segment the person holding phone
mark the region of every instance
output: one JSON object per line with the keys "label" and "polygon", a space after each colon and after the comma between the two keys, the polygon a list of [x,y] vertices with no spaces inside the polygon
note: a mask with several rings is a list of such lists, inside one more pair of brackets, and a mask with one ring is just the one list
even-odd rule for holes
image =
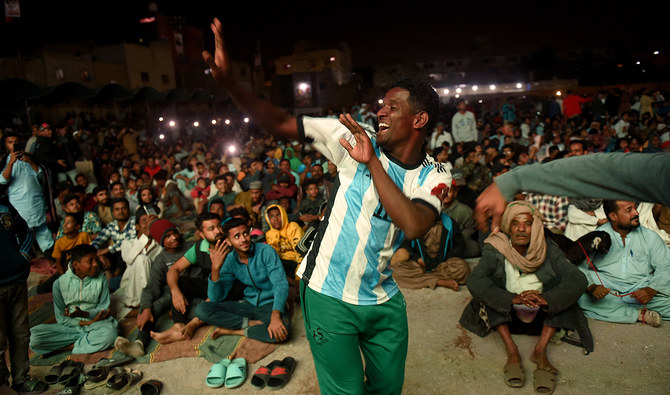
{"label": "person holding phone", "polygon": [[46,204],[43,192],[43,184],[45,180],[45,174],[41,167],[33,160],[32,156],[23,151],[23,142],[21,136],[15,132],[6,132],[4,138],[4,144],[7,151],[6,157],[1,162],[4,166],[0,176],[0,185],[7,188],[7,194],[10,202],[33,230],[37,242],[41,251],[46,252],[54,246],[54,239],[46,221]]}

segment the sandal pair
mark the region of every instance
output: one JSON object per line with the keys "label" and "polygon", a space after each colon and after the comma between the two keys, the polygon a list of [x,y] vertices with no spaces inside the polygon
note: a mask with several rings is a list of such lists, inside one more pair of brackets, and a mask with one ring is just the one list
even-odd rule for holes
{"label": "sandal pair", "polygon": [[273,390],[278,390],[285,387],[288,383],[295,369],[296,362],[294,358],[290,357],[287,357],[280,361],[278,360],[272,361],[269,365],[258,368],[251,380],[251,385],[258,389],[262,389],[267,387]]}
{"label": "sandal pair", "polygon": [[207,386],[213,388],[218,388],[225,385],[226,388],[236,388],[242,385],[246,378],[246,360],[243,358],[237,358],[231,361],[230,359],[225,358],[220,361],[211,367],[206,379]]}

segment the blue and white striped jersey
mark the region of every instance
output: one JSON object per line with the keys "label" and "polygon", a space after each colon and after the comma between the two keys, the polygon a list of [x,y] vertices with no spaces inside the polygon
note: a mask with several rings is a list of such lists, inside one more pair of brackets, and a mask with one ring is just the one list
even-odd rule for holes
{"label": "blue and white striped jersey", "polygon": [[[312,290],[357,305],[375,305],[385,302],[398,292],[398,287],[392,278],[389,263],[392,255],[402,242],[403,234],[386,213],[380,201],[367,166],[356,162],[340,144],[338,139],[345,138],[354,146],[355,141],[349,130],[334,118],[318,118],[300,117],[298,121],[298,128],[302,137],[312,138],[315,142],[311,145],[338,166],[338,176],[333,188],[326,212],[317,234],[297,273]],[[441,202],[438,196],[451,185],[451,175],[448,168],[428,156],[418,165],[408,166],[387,155],[376,143],[373,131],[363,123],[370,136],[376,153],[389,176],[411,201],[431,207],[439,217]]]}

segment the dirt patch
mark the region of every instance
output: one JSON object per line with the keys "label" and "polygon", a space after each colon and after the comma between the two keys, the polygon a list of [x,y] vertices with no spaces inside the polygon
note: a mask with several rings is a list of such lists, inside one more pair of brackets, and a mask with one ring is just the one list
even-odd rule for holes
{"label": "dirt patch", "polygon": [[457,324],[457,328],[461,331],[461,335],[456,338],[453,342],[454,346],[460,349],[467,350],[473,360],[475,356],[471,348],[472,344],[472,338],[468,334],[466,330],[461,326]]}

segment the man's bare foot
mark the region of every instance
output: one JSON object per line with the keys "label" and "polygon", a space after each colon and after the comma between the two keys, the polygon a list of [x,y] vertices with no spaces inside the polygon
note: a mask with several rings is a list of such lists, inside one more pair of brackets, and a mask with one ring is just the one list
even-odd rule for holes
{"label": "man's bare foot", "polygon": [[455,291],[459,291],[459,285],[456,281],[452,279],[448,280],[438,279],[437,285],[441,287],[444,287],[449,288]]}
{"label": "man's bare foot", "polygon": [[203,321],[199,320],[198,318],[194,318],[181,329],[181,334],[187,339],[191,339],[196,329],[202,325]]}
{"label": "man's bare foot", "polygon": [[178,341],[187,340],[187,338],[182,334],[182,330],[185,325],[180,323],[175,323],[171,328],[165,331],[161,332],[157,332],[151,331],[150,336],[155,340],[162,344],[167,344]]}
{"label": "man's bare foot", "polygon": [[518,351],[508,351],[508,358],[506,363],[505,366],[511,365],[522,364],[522,359]]}
{"label": "man's bare foot", "polygon": [[549,361],[546,352],[538,350],[534,350],[530,358],[530,360],[536,364],[539,370],[545,370],[554,373],[554,374],[559,372]]}
{"label": "man's bare foot", "polygon": [[212,333],[211,337],[212,339],[216,339],[222,336],[227,335],[241,335],[245,334],[243,329],[238,329],[216,328]]}

